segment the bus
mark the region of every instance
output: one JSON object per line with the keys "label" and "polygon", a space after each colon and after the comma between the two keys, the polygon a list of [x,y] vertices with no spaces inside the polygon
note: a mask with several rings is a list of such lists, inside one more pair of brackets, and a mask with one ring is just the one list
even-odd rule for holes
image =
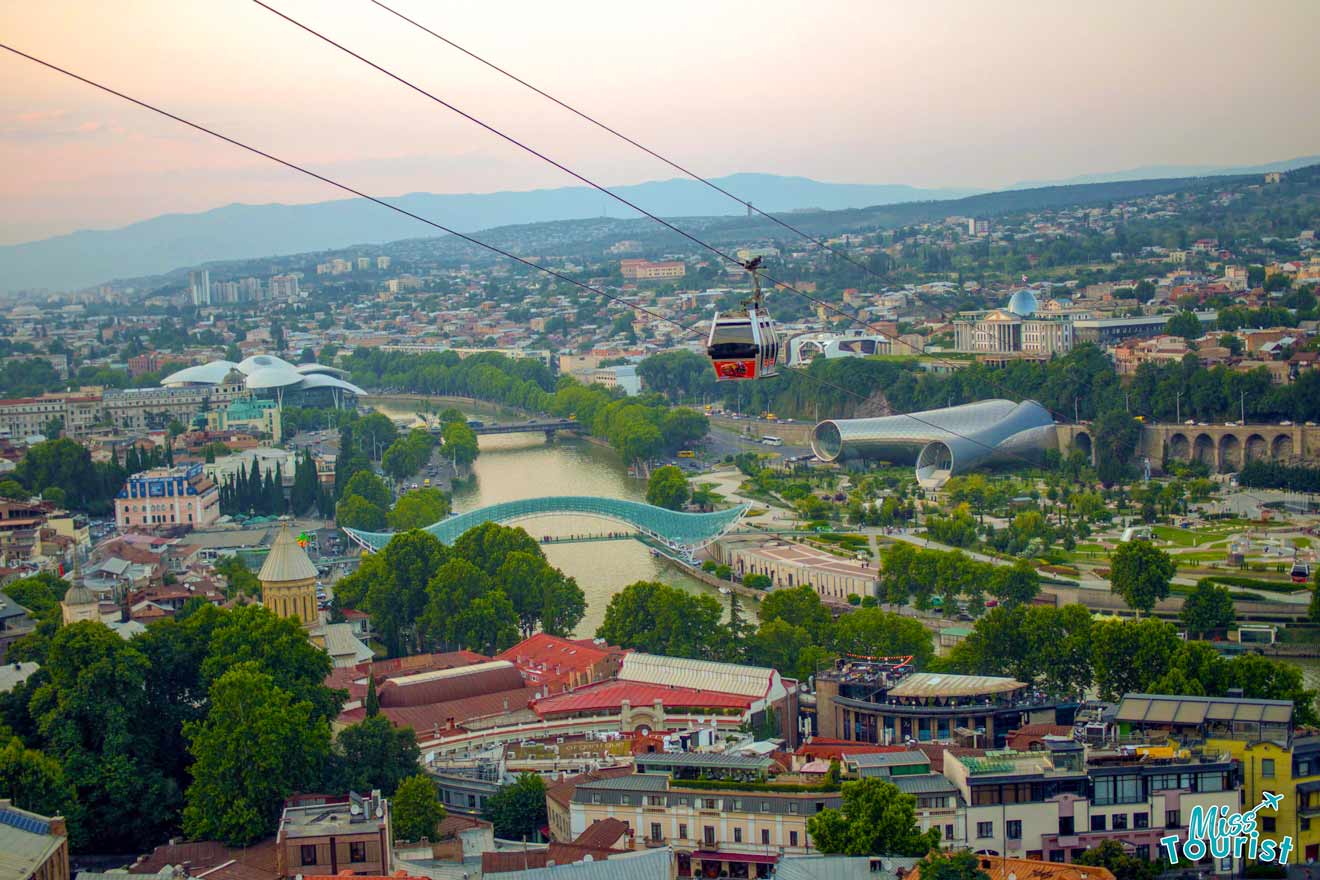
{"label": "bus", "polygon": [[784,446],[784,441],[779,437],[771,435],[765,435],[761,437],[760,441],[763,445],[772,446]]}
{"label": "bus", "polygon": [[690,459],[695,457],[695,451],[687,449],[678,450],[677,457]]}
{"label": "bus", "polygon": [[423,486],[426,487],[430,487],[431,485],[431,479],[428,477],[423,480]]}

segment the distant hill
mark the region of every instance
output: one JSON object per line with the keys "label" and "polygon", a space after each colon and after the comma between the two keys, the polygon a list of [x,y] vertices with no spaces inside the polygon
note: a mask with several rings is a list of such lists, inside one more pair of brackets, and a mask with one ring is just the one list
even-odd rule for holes
{"label": "distant hill", "polygon": [[[77,232],[29,243],[0,247],[0,285],[9,290],[34,288],[75,289],[117,278],[151,275],[213,261],[311,252],[426,235],[426,226],[361,199],[302,204],[231,205],[200,213],[164,215],[114,230]],[[463,232],[501,226],[570,219],[639,216],[587,186],[517,192],[448,195],[415,193],[389,200],[394,204]],[[766,174],[734,174],[713,181],[765,211],[832,210],[964,196],[975,190],[921,189],[900,185],[840,184]],[[692,180],[674,179],[612,188],[618,194],[661,216],[716,216],[746,213],[737,203]]]}
{"label": "distant hill", "polygon": [[1046,181],[1026,181],[1015,184],[1007,189],[1035,188],[1047,186],[1070,185],[1141,180],[1145,179],[1230,176],[1258,174],[1273,171],[1289,171],[1299,168],[1320,163],[1320,154],[1260,165],[1248,166],[1160,165],[1145,166],[1121,171],[1082,175],[1066,179]]}

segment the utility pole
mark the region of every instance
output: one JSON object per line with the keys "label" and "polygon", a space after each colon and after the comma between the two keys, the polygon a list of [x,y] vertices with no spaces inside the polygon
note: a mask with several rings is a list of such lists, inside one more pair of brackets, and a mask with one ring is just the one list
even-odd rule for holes
{"label": "utility pole", "polygon": [[1240,401],[1241,423],[1244,427],[1246,425],[1245,414],[1245,391],[1241,391]]}
{"label": "utility pole", "polygon": [[1177,390],[1176,395],[1176,421],[1179,425],[1182,421],[1180,415],[1180,400],[1182,392]]}
{"label": "utility pole", "polygon": [[1080,421],[1078,414],[1078,398],[1075,394],[1074,399],[1074,423],[1079,423]]}

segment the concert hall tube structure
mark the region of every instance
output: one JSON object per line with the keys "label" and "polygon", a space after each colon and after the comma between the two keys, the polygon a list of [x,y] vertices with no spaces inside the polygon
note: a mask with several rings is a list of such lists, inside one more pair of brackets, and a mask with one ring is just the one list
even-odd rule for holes
{"label": "concert hall tube structure", "polygon": [[1032,399],[1017,403],[999,398],[958,406],[902,415],[875,418],[824,420],[814,428],[811,443],[814,454],[822,460],[830,462],[856,458],[885,460],[897,463],[915,463],[918,480],[923,486],[936,487],[951,476],[979,467],[1026,459],[1040,461],[1044,452],[1057,447],[1053,418],[1045,408]]}

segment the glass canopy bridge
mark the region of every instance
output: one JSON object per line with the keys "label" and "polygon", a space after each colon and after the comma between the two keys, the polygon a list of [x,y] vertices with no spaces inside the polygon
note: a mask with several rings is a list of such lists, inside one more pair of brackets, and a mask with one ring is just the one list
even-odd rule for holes
{"label": "glass canopy bridge", "polygon": [[[623,523],[636,529],[640,535],[664,549],[690,559],[696,552],[732,529],[748,511],[750,505],[746,504],[708,513],[679,512],[636,501],[590,496],[549,496],[499,503],[452,516],[424,528],[444,544],[451,545],[468,529],[487,522],[503,523],[533,518],[569,514],[584,515]],[[373,532],[344,528],[349,538],[369,552],[384,548],[393,536],[393,532]]]}

